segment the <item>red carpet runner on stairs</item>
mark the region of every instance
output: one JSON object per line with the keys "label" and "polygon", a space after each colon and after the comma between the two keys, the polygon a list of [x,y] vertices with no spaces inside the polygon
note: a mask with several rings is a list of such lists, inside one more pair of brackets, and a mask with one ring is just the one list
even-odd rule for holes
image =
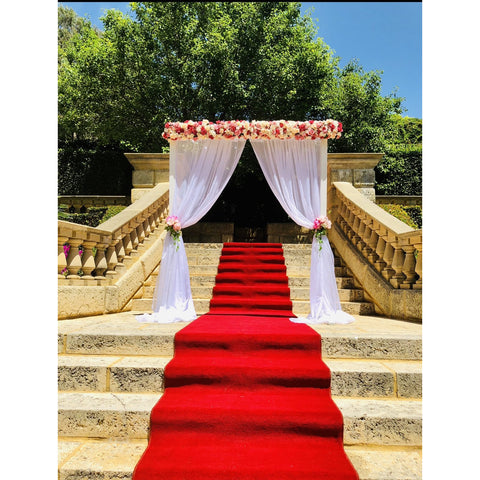
{"label": "red carpet runner on stairs", "polygon": [[321,358],[321,337],[306,324],[294,324],[288,320],[293,316],[282,244],[226,243],[222,252],[209,312],[179,331],[175,337],[175,356],[165,368],[165,393],[151,411],[149,444],[134,471],[133,480],[358,480],[358,476],[346,455],[343,446],[343,416],[330,397],[330,371]]}

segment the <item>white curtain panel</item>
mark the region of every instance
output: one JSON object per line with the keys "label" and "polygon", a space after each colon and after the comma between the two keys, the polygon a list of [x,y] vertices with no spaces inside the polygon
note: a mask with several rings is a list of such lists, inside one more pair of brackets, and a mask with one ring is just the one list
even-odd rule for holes
{"label": "white curtain panel", "polygon": [[[197,223],[211,208],[222,192],[234,171],[245,145],[245,139],[233,139],[217,140],[203,139],[198,141],[188,140],[178,140],[170,143],[170,214],[179,217],[182,229]],[[164,243],[161,264],[154,294],[153,313],[140,315],[136,318],[142,322],[167,323],[193,320],[197,317],[193,303],[187,258],[182,237],[176,245],[171,235],[167,233]]]}
{"label": "white curtain panel", "polygon": [[[327,161],[327,140],[263,139],[251,140],[252,146],[267,181],[280,204],[296,224],[312,229],[315,218],[321,215],[326,215]],[[354,321],[352,316],[342,311],[336,284],[333,253],[328,240],[324,235],[321,251],[315,236],[312,245],[310,283],[310,314],[305,318],[291,318],[292,322],[315,324],[321,323],[344,324]]]}

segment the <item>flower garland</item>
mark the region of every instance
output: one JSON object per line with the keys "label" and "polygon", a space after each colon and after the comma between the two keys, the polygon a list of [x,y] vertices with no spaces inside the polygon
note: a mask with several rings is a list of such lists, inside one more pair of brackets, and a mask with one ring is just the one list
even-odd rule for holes
{"label": "flower garland", "polygon": [[206,120],[196,122],[189,120],[185,122],[169,122],[165,124],[165,129],[162,137],[170,141],[209,139],[213,140],[228,139],[295,139],[299,140],[310,139],[339,139],[343,130],[342,124],[336,120],[328,119],[324,121],[317,120],[301,121],[238,121],[218,121],[214,123]]}
{"label": "flower garland", "polygon": [[318,241],[319,245],[319,251],[321,251],[323,242],[323,236],[327,234],[327,229],[331,229],[331,221],[325,216],[320,216],[315,218],[313,226],[314,237],[316,237]]}
{"label": "flower garland", "polygon": [[181,230],[181,223],[178,217],[172,215],[167,217],[165,222],[166,224],[165,228],[170,234],[173,238],[175,246],[177,251],[179,247],[179,239],[182,233]]}

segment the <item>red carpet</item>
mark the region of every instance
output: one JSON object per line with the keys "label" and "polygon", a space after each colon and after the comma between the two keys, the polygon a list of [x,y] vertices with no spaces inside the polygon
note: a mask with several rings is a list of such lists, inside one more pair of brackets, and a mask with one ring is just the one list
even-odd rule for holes
{"label": "red carpet", "polygon": [[291,323],[288,318],[293,316],[285,264],[281,244],[226,243],[223,248],[209,313],[202,316],[177,333],[175,339],[175,356],[165,369],[165,393],[152,410],[149,444],[134,472],[133,480],[358,480],[358,476],[343,450],[343,417],[330,396],[330,371],[321,358],[321,337],[307,325]]}

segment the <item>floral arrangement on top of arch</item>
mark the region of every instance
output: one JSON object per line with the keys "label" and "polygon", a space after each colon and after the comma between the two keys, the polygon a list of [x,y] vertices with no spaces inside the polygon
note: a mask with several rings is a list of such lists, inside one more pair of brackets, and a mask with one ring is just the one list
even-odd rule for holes
{"label": "floral arrangement on top of arch", "polygon": [[336,139],[340,137],[343,130],[342,123],[331,119],[326,120],[290,121],[281,120],[277,121],[246,121],[240,120],[211,122],[207,120],[195,121],[190,120],[183,122],[169,122],[165,124],[165,129],[162,137],[170,141],[181,140],[219,139],[295,139],[299,140],[310,139]]}

